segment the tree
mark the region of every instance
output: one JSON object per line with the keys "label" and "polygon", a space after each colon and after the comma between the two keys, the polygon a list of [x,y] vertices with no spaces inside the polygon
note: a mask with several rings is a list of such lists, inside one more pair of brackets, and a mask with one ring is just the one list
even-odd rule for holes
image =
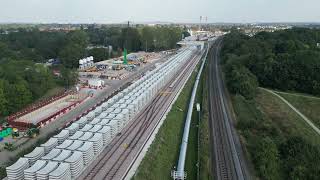
{"label": "tree", "polygon": [[255,95],[257,90],[258,84],[256,77],[251,73],[248,69],[241,65],[228,65],[226,69],[228,69],[227,72],[228,72],[226,75],[227,85],[229,89],[232,93],[239,94],[243,96],[248,99],[252,99]]}
{"label": "tree", "polygon": [[137,29],[129,27],[130,28],[123,28],[121,32],[121,41],[122,47],[127,47],[125,48],[129,51],[136,51],[140,50],[141,44],[140,39],[140,35]]}
{"label": "tree", "polygon": [[61,76],[62,84],[67,88],[71,87],[72,86],[77,82],[77,78],[78,78],[77,72],[67,68],[63,67],[62,67],[60,71],[61,71]]}
{"label": "tree", "polygon": [[88,50],[88,54],[89,56],[93,56],[94,57],[94,61],[97,62],[101,61],[106,60],[109,58],[108,51],[108,49],[102,48],[95,48]]}
{"label": "tree", "polygon": [[306,179],[315,180],[319,178],[320,169],[318,165],[320,162],[320,148],[311,144],[303,138],[296,136],[290,136],[280,147],[281,157],[283,160],[283,165],[285,170],[288,177],[285,179],[299,179],[303,180]]}
{"label": "tree", "polygon": [[82,57],[83,59],[85,55],[84,49],[80,46],[76,44],[69,44],[60,52],[59,56],[63,65],[68,68],[77,68],[79,65],[79,61]]}
{"label": "tree", "polygon": [[153,28],[146,26],[142,28],[141,33],[141,37],[142,49],[145,50],[149,51],[150,50],[154,50],[154,45],[153,41],[154,39],[154,35]]}
{"label": "tree", "polygon": [[59,56],[62,62],[66,67],[71,68],[77,68],[79,65],[78,61],[85,56],[85,48],[87,47],[88,43],[88,37],[86,33],[82,31],[76,31],[69,34],[67,41],[67,42],[65,46],[61,52],[60,52]]}
{"label": "tree", "polygon": [[279,153],[276,145],[270,138],[266,137],[267,138],[262,138],[258,143],[255,152],[254,159],[255,163],[257,166],[255,167],[258,171],[260,175],[263,179],[270,180],[274,180],[279,179]]}
{"label": "tree", "polygon": [[32,96],[31,92],[27,89],[26,84],[27,83],[23,80],[20,81],[13,85],[14,95],[13,102],[11,103],[14,103],[17,109],[23,108],[25,105],[29,104],[32,100]]}

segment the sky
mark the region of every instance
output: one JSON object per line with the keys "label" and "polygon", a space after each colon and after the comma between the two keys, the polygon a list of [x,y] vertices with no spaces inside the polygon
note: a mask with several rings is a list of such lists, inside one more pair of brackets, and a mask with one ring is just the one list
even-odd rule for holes
{"label": "sky", "polygon": [[223,22],[243,23],[258,22],[320,22],[320,0],[0,0],[0,22],[3,23],[93,23],[122,23],[129,20],[136,23],[157,21],[166,22],[191,23],[198,23],[200,20],[200,16],[208,16],[208,23]]}

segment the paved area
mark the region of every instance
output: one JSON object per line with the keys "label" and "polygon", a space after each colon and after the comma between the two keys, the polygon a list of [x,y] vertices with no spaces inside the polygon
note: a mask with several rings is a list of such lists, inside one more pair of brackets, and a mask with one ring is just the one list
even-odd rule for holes
{"label": "paved area", "polygon": [[[173,80],[167,84],[167,86],[162,89],[162,92],[171,92],[164,94],[160,92],[150,103],[147,107],[140,112],[122,131],[122,134],[114,139],[110,144],[82,174],[78,179],[109,179],[116,180],[125,178],[130,169],[146,144],[151,136],[151,135],[168,109],[180,90],[188,79],[200,58],[199,56],[195,56],[195,59],[188,62],[183,70],[179,72],[182,76],[178,74],[174,76],[180,79],[177,81]],[[174,81],[176,83],[169,87]]]}

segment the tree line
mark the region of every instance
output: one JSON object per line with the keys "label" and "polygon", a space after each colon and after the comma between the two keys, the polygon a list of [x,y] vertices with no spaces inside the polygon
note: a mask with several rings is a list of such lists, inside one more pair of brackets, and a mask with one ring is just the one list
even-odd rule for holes
{"label": "tree line", "polygon": [[[286,91],[296,91],[316,95],[320,95],[320,74],[318,73],[320,69],[320,48],[316,46],[320,41],[320,29],[293,28],[291,29],[273,32],[261,32],[252,37],[247,36],[236,30],[232,30],[229,34],[225,36],[222,51],[222,59],[226,69],[227,79],[230,88],[232,92],[241,94],[247,97],[254,97],[254,90],[257,86],[256,80],[260,86]],[[242,78],[246,81],[237,81]]]}

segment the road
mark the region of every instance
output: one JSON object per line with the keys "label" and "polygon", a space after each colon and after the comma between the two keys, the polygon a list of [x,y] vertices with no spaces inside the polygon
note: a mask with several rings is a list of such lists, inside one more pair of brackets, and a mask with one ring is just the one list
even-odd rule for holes
{"label": "road", "polygon": [[234,127],[234,122],[229,106],[228,100],[226,94],[226,89],[223,82],[220,68],[219,67],[219,56],[221,45],[222,40],[220,37],[213,46],[208,55],[209,71],[208,75],[209,75],[208,81],[209,93],[209,120],[210,130],[211,156],[212,174],[216,174],[214,179],[219,180],[245,180],[250,179],[245,162],[240,142],[238,136]]}
{"label": "road", "polygon": [[[124,179],[129,171],[133,163],[141,152],[155,129],[166,112],[173,102],[179,91],[184,85],[190,76],[199,61],[201,56],[198,52],[186,64],[184,68],[175,76],[179,80],[172,79],[156,96],[149,105],[148,105],[122,130],[122,134],[114,139],[111,143],[99,156],[82,174],[78,179],[111,179],[113,180]],[[165,92],[167,93],[160,93]]]}

